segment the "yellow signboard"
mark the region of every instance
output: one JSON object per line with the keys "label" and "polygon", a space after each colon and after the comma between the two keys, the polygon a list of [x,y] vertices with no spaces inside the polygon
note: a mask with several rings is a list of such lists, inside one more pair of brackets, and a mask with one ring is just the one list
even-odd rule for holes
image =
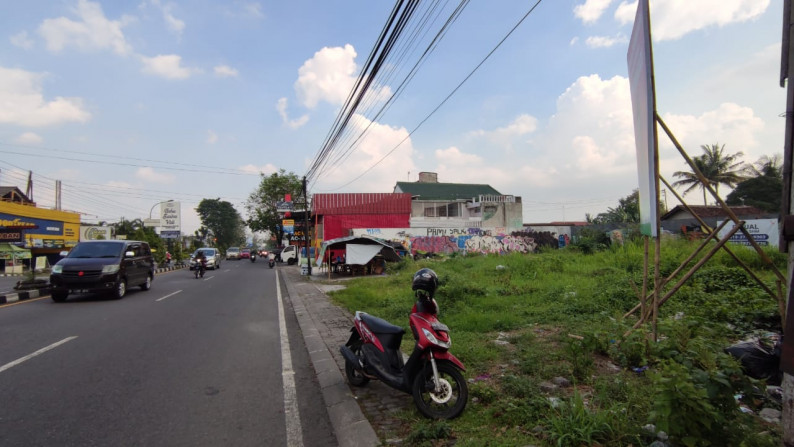
{"label": "yellow signboard", "polygon": [[294,219],[283,219],[282,221],[282,225],[286,227],[290,226],[294,226]]}

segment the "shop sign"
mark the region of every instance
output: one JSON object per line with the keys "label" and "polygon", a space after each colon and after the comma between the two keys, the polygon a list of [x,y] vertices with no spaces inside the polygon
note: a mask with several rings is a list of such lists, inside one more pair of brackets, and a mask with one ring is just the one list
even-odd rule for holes
{"label": "shop sign", "polygon": [[0,242],[22,242],[22,233],[19,231],[0,231]]}

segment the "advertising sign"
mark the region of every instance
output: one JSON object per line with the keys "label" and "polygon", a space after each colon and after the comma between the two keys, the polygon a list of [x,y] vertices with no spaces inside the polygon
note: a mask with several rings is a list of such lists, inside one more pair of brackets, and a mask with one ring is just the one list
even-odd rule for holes
{"label": "advertising sign", "polygon": [[[775,219],[759,219],[755,220],[749,220],[745,221],[745,228],[757,244],[761,246],[778,246],[779,240],[778,221]],[[737,232],[730,238],[729,242],[748,246],[752,245],[743,232]],[[730,232],[732,225],[726,225],[718,234],[719,237],[723,237]],[[721,221],[717,223],[718,227],[722,222]]]}
{"label": "advertising sign", "polygon": [[80,229],[80,241],[89,240],[109,240],[112,238],[111,233],[111,227],[103,226],[82,226]]}
{"label": "advertising sign", "polygon": [[160,224],[161,235],[163,231],[169,232],[176,231],[181,231],[181,206],[180,202],[170,201],[161,203]]}
{"label": "advertising sign", "polygon": [[652,52],[650,32],[650,17],[648,0],[639,0],[627,56],[630,89],[632,105],[639,185],[640,213],[640,226],[642,234],[657,238],[657,215],[658,203],[656,182],[655,103]]}

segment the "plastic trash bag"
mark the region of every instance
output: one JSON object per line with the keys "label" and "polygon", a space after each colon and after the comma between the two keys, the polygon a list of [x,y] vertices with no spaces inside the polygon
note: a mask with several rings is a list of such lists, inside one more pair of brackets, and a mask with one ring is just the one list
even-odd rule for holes
{"label": "plastic trash bag", "polygon": [[782,378],[782,374],[780,370],[781,342],[781,336],[777,334],[767,334],[760,337],[756,337],[736,343],[725,349],[725,352],[731,355],[739,360],[745,373],[750,377],[761,380],[766,380],[768,385],[780,385]]}

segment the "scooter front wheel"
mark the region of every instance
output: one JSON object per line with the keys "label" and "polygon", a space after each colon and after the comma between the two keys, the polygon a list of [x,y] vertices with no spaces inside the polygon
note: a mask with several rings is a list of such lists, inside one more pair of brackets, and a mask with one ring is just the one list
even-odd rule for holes
{"label": "scooter front wheel", "polygon": [[[370,380],[359,371],[357,371],[347,360],[345,363],[345,372],[349,383],[354,386],[359,387],[366,385]],[[362,345],[362,341],[360,340],[348,347],[357,356],[355,357],[360,357]]]}
{"label": "scooter front wheel", "polygon": [[452,419],[459,416],[465,408],[468,398],[468,390],[466,382],[462,374],[450,361],[437,361],[440,389],[435,391],[435,387],[432,366],[428,363],[425,367],[414,379],[412,390],[413,399],[418,409],[425,417],[433,419]]}

